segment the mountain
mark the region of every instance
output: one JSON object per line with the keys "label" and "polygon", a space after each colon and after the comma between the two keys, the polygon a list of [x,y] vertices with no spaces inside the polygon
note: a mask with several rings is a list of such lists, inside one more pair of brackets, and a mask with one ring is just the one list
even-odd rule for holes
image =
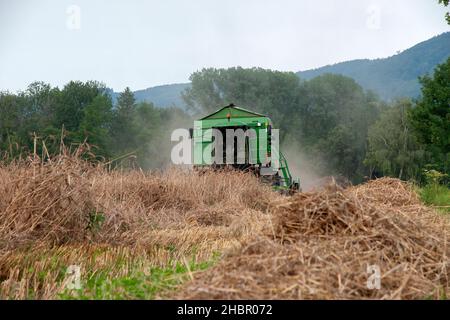
{"label": "mountain", "polygon": [[366,89],[374,90],[383,99],[390,100],[396,97],[417,97],[420,93],[420,86],[417,78],[426,74],[432,74],[435,67],[447,60],[450,56],[450,32],[447,32],[418,44],[396,55],[387,58],[372,60],[365,59],[361,60],[354,60],[326,66],[316,69],[299,72],[296,74],[302,79],[307,80],[326,73],[330,73],[339,74],[351,77]]}
{"label": "mountain", "polygon": [[[396,97],[417,97],[420,93],[420,86],[417,78],[426,74],[432,74],[435,67],[445,61],[450,55],[450,31],[420,43],[396,55],[386,58],[372,60],[366,59],[354,60],[326,66],[316,69],[298,72],[297,75],[302,79],[307,80],[326,73],[340,74],[351,77],[367,90],[372,90],[385,100],[390,100]],[[190,82],[152,87],[134,92],[137,102],[145,101],[152,102],[159,107],[177,106],[184,109],[186,105],[181,97],[181,93],[190,86]],[[110,91],[114,103],[119,93]]]}
{"label": "mountain", "polygon": [[[182,99],[181,94],[186,88],[190,87],[190,83],[181,83],[179,84],[171,84],[152,87],[146,89],[134,91],[135,98],[137,102],[141,102],[145,101],[154,103],[156,106],[165,108],[166,107],[176,106],[184,109],[186,105]],[[109,92],[115,104],[117,98],[120,93],[109,90]]]}
{"label": "mountain", "polygon": [[179,84],[172,84],[153,87],[142,90],[135,91],[134,93],[137,101],[149,101],[153,102],[156,106],[163,107],[177,106],[184,108],[185,104],[181,97],[181,92],[183,92],[186,88],[190,87],[190,83],[183,83]]}

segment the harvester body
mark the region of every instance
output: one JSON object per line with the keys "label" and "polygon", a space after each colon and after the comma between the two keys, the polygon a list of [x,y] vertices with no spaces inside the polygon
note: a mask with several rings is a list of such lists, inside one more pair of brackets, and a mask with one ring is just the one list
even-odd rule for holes
{"label": "harvester body", "polygon": [[[293,179],[286,160],[278,146],[278,132],[272,129],[272,120],[265,115],[234,106],[232,103],[207,116],[195,121],[192,133],[193,145],[194,167],[198,169],[212,168],[218,169],[231,167],[240,170],[252,171],[263,180],[281,191],[299,190],[299,181]],[[243,140],[239,140],[243,136]]]}

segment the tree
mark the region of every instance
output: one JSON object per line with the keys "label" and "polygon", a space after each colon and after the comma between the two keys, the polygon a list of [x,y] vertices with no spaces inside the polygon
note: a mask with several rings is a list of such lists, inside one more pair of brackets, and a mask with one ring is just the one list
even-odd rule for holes
{"label": "tree", "polygon": [[129,87],[126,87],[124,91],[120,94],[117,100],[117,112],[122,115],[120,116],[127,117],[129,118],[127,119],[131,119],[136,107],[136,101],[134,95],[134,94]]}
{"label": "tree", "polygon": [[[439,0],[439,3],[442,4],[447,7],[449,5],[450,1],[448,0]],[[447,12],[446,15],[446,19],[449,25],[450,23],[450,12]]]}
{"label": "tree", "polygon": [[[18,95],[23,101],[24,105],[24,109],[22,114],[23,118],[23,123],[21,127],[18,131],[23,138],[22,145],[33,151],[34,135],[45,140],[47,150],[51,153],[59,150],[60,139],[56,137],[61,135],[61,127],[57,128],[54,125],[55,116],[60,106],[60,97],[61,91],[57,88],[53,88],[48,84],[41,82],[33,82],[28,87],[26,91]],[[40,154],[42,150],[42,144],[37,144],[37,150]]]}
{"label": "tree", "polygon": [[86,106],[83,111],[84,112],[83,119],[78,130],[79,134],[79,140],[83,142],[84,138],[90,144],[96,147],[95,155],[106,157],[110,156],[110,151],[111,143],[109,134],[110,130],[112,115],[112,106],[111,97],[104,95],[97,95],[91,103]]}
{"label": "tree", "polygon": [[121,156],[137,149],[139,143],[136,138],[137,134],[137,129],[134,122],[136,109],[136,104],[133,92],[128,87],[118,96],[117,103],[115,111],[114,109],[112,128],[111,132],[114,143],[114,152],[116,156]]}
{"label": "tree", "polygon": [[[13,159],[32,151],[35,133],[45,143],[46,149],[50,155],[58,153],[62,134],[64,128],[63,138],[66,145],[81,143],[86,140],[94,148],[93,153],[101,158],[111,159],[133,153],[132,164],[146,169],[160,167],[169,162],[170,148],[170,131],[175,127],[186,127],[192,124],[192,119],[180,109],[172,108],[158,109],[151,103],[144,102],[136,103],[132,91],[127,87],[120,96],[114,108],[109,93],[102,84],[94,81],[85,82],[71,81],[60,90],[42,82],[35,82],[29,85],[25,91],[14,94],[6,92],[0,92],[0,157],[7,156]],[[43,144],[39,142],[37,152],[41,154]],[[125,160],[122,165],[128,165]]]}
{"label": "tree", "polygon": [[381,114],[379,119],[369,128],[368,137],[368,150],[365,162],[370,168],[373,176],[379,176],[383,175],[396,177],[400,179],[411,179],[420,180],[422,172],[421,170],[426,158],[426,154],[422,145],[418,143],[417,138],[408,118],[408,112],[412,109],[413,105],[410,100],[397,100],[392,107],[387,109]]}
{"label": "tree", "polygon": [[[105,156],[109,154],[108,138],[111,118],[110,114],[112,106],[110,99],[106,92],[104,85],[94,81],[83,82],[77,81],[71,81],[60,90],[42,82],[35,82],[29,85],[26,90],[17,94],[0,93],[0,148],[8,151],[9,155],[16,156],[23,151],[29,151],[33,150],[34,135],[45,141],[46,150],[51,154],[59,152],[62,129],[64,128],[64,140],[66,144],[77,144],[87,140],[98,147],[96,153]],[[39,143],[36,150],[41,153],[43,144]]]}
{"label": "tree", "polygon": [[299,90],[299,102],[297,107],[291,111],[290,115],[293,125],[288,127],[288,135],[296,137],[304,152],[314,159],[316,170],[327,175],[342,175],[356,182],[360,182],[367,173],[363,161],[366,151],[367,128],[377,119],[382,105],[373,93],[366,93],[353,79],[340,75],[326,74],[302,83]]}
{"label": "tree", "polygon": [[40,131],[41,128],[45,128],[51,125],[53,115],[58,103],[59,88],[51,88],[50,85],[43,82],[32,82],[23,95],[26,100],[26,106],[27,110],[25,114],[27,115],[27,120],[29,123],[28,131]]}
{"label": "tree", "polygon": [[244,69],[238,66],[237,68],[221,69],[204,69],[191,75],[191,87],[186,90],[183,94],[183,98],[191,111],[199,115],[204,115],[212,112],[223,106],[233,103],[238,106],[245,107],[264,113],[269,114],[279,127],[285,121],[289,121],[290,117],[290,110],[294,109],[298,98],[297,91],[299,84],[299,79],[293,72],[281,72],[258,68]]}
{"label": "tree", "polygon": [[183,95],[186,102],[194,112],[204,115],[232,102],[240,106],[266,114],[273,120],[275,126],[280,129],[280,139],[300,146],[304,153],[313,157],[317,168],[323,174],[341,174],[359,183],[366,174],[363,160],[365,156],[368,127],[376,120],[382,105],[373,93],[364,91],[353,79],[338,75],[329,74],[317,77],[309,81],[302,81],[293,73],[268,70],[257,68],[247,69],[239,68],[224,69],[205,69],[191,75],[192,86]]}
{"label": "tree", "polygon": [[24,134],[18,132],[22,127],[23,122],[24,106],[22,98],[8,92],[1,92],[0,95],[0,157],[4,152],[13,157],[18,155],[22,146],[26,143],[26,137],[21,136]]}
{"label": "tree", "polygon": [[450,172],[450,57],[446,62],[436,67],[433,77],[427,75],[419,79],[422,86],[422,96],[417,103],[416,107],[410,110],[410,115],[411,123],[416,131],[421,142],[425,144],[427,150],[432,154],[432,165],[438,170],[445,172]]}
{"label": "tree", "polygon": [[[0,96],[0,148],[5,150],[8,149],[9,154],[13,156],[19,154],[23,151],[32,150],[33,146],[33,138],[34,134],[43,137],[46,129],[51,126],[53,114],[53,112],[57,106],[57,102],[59,91],[57,88],[51,88],[51,86],[42,82],[34,82],[28,86],[26,90],[17,94],[2,93]],[[11,151],[16,150],[16,152]]]}
{"label": "tree", "polygon": [[169,136],[163,137],[162,134],[163,129],[161,122],[160,112],[156,109],[152,103],[142,102],[137,105],[133,122],[133,124],[136,129],[136,153],[138,165],[142,168],[153,168],[160,167],[162,164],[160,160],[161,158],[162,149],[169,144]]}
{"label": "tree", "polygon": [[77,131],[83,119],[84,113],[84,108],[94,100],[94,98],[100,94],[106,94],[106,89],[104,85],[98,82],[90,81],[84,83],[80,81],[70,81],[60,92],[58,104],[54,111],[54,116],[53,127],[60,129],[63,125],[69,133]]}

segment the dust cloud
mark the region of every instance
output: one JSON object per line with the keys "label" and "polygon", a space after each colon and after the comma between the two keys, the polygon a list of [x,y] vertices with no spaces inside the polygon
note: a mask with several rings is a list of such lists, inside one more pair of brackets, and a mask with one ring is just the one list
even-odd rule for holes
{"label": "dust cloud", "polygon": [[285,157],[288,163],[291,174],[294,178],[299,178],[302,191],[310,191],[322,187],[327,181],[327,177],[318,169],[316,164],[322,162],[321,159],[316,159],[306,154],[304,150],[302,150],[300,143],[293,141],[286,141],[286,143],[282,144],[281,150]]}

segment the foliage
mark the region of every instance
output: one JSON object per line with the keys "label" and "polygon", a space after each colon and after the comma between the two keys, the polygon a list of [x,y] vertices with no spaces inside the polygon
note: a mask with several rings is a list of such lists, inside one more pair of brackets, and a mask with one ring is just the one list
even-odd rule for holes
{"label": "foliage", "polygon": [[300,78],[308,80],[327,73],[339,74],[353,78],[359,84],[365,89],[374,91],[383,99],[390,101],[400,97],[404,97],[417,98],[420,94],[420,84],[417,78],[427,73],[432,73],[436,65],[443,63],[450,55],[450,32],[446,32],[416,45],[398,54],[385,58],[371,60],[367,59],[360,59],[339,63],[297,73]]}
{"label": "foliage", "polygon": [[410,124],[408,117],[408,113],[412,108],[412,102],[409,100],[397,100],[391,108],[387,109],[381,114],[379,119],[369,128],[368,139],[368,153],[364,162],[372,168],[373,175],[378,176],[384,175],[397,177],[400,179],[410,179],[421,180],[421,167],[425,164],[426,155],[423,145],[419,144]]}
{"label": "foliage", "polygon": [[[448,0],[439,0],[439,3],[442,4],[447,7],[448,6],[450,1]],[[449,25],[450,25],[450,12],[447,12],[446,15],[446,19]]]}
{"label": "foliage", "polygon": [[91,231],[95,232],[96,231],[100,230],[102,224],[105,220],[105,216],[103,212],[98,212],[94,210],[90,212],[89,211],[88,219],[89,219],[87,228]]}
{"label": "foliage", "polygon": [[299,80],[294,73],[268,70],[259,68],[245,69],[238,67],[237,68],[221,69],[204,69],[201,71],[193,73],[190,78],[192,82],[191,88],[188,88],[182,96],[191,110],[198,114],[206,114],[217,110],[218,107],[226,105],[232,102],[237,105],[245,106],[252,110],[264,113],[272,112],[275,121],[283,121],[284,118],[290,116],[287,112],[295,106],[297,95],[296,89],[298,88]]}
{"label": "foliage", "polygon": [[[95,81],[82,82],[78,81],[71,81],[61,89],[52,87],[42,82],[35,82],[29,85],[25,91],[14,94],[7,92],[0,92],[0,155],[7,153],[9,158],[16,158],[34,151],[34,141],[36,137],[45,141],[45,146],[50,155],[59,153],[61,138],[68,147],[73,144],[77,145],[85,141],[94,148],[94,152],[97,157],[105,159],[120,159],[123,161],[113,161],[113,165],[133,165],[145,168],[151,168],[160,167],[167,158],[161,156],[159,146],[163,132],[166,136],[173,118],[188,117],[182,112],[176,109],[168,109],[164,111],[155,107],[152,103],[143,102],[136,104],[133,92],[128,88],[118,97],[116,106],[113,105],[110,93],[103,84]],[[38,144],[36,152],[42,154],[43,144]]]}
{"label": "foliage", "polygon": [[366,151],[367,128],[377,119],[380,111],[384,106],[373,93],[364,91],[353,79],[338,75],[327,74],[315,78],[307,82],[303,82],[299,90],[298,106],[290,112],[292,123],[287,127],[291,135],[296,135],[305,152],[311,155],[316,161],[316,165],[324,174],[335,175],[342,175],[356,182],[360,182],[367,173],[363,161]]}
{"label": "foliage", "polygon": [[444,182],[445,180],[445,179],[449,177],[448,174],[445,174],[435,170],[424,170],[426,181],[429,184],[440,184]]}
{"label": "foliage", "polygon": [[138,141],[136,141],[136,137],[138,129],[134,123],[136,112],[136,105],[133,93],[131,91],[128,87],[119,95],[112,123],[112,135],[114,143],[115,154],[123,153],[124,154],[137,151],[138,146]]}
{"label": "foliage", "polygon": [[422,201],[427,204],[435,206],[439,210],[445,213],[450,213],[450,189],[445,185],[445,181],[450,177],[446,174],[442,173],[435,170],[425,170],[425,175],[427,184],[419,191]]}
{"label": "foliage", "polygon": [[110,97],[102,95],[99,95],[94,98],[92,102],[85,107],[83,111],[83,118],[79,126],[78,135],[78,141],[86,139],[88,143],[97,147],[96,154],[100,156],[110,156],[110,151],[109,149],[112,142],[110,139],[110,123],[112,116],[112,105]]}
{"label": "foliage", "polygon": [[440,211],[444,213],[450,213],[450,189],[444,185],[430,184],[432,185],[427,185],[420,190],[420,194],[422,201],[426,204],[434,206]]}
{"label": "foliage", "polygon": [[206,114],[222,106],[232,102],[237,105],[269,115],[277,128],[281,128],[281,141],[289,139],[315,158],[318,169],[323,173],[344,175],[356,181],[361,181],[365,169],[362,163],[365,153],[367,128],[377,117],[382,104],[373,93],[367,93],[353,80],[343,76],[327,74],[305,82],[300,82],[293,73],[259,69],[229,68],[231,69],[205,69],[191,76],[192,86],[184,94],[185,101],[197,114]]}
{"label": "foliage", "polygon": [[25,91],[14,94],[7,92],[0,92],[0,152],[14,159],[33,150],[36,137],[44,140],[45,144],[40,144],[35,152],[42,153],[44,145],[50,154],[56,154],[62,138],[66,145],[79,144],[86,141],[97,149],[93,151],[97,156],[108,160],[113,166],[149,168],[159,168],[168,163],[171,145],[169,141],[170,133],[174,128],[189,128],[192,124],[192,118],[207,114],[230,103],[266,114],[273,120],[275,127],[281,129],[281,141],[289,141],[288,148],[292,147],[313,160],[311,167],[321,175],[342,176],[357,184],[368,177],[387,175],[419,181],[423,179],[422,168],[434,169],[445,173],[449,172],[450,132],[450,60],[437,67],[433,76],[426,75],[420,79],[423,95],[416,103],[407,100],[399,100],[387,105],[372,92],[364,90],[355,80],[341,75],[325,74],[306,81],[300,79],[293,73],[254,68],[204,69],[191,75],[192,84],[183,94],[183,98],[188,106],[190,114],[176,108],[161,109],[148,102],[137,102],[131,89],[127,88],[117,98],[114,106],[109,92],[102,83],[91,81],[86,82],[72,81],[60,89],[41,82],[32,83]]}
{"label": "foliage", "polygon": [[420,79],[422,86],[422,96],[417,103],[416,107],[410,110],[410,114],[411,122],[421,142],[425,144],[432,157],[432,163],[437,170],[444,172],[450,172],[450,57],[445,63],[436,67],[433,77],[426,75]]}

